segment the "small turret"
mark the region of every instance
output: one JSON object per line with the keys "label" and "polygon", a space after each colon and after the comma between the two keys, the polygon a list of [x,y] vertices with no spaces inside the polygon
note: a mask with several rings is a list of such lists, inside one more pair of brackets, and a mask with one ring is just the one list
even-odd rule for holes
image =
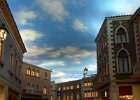
{"label": "small turret", "polygon": [[83,76],[84,78],[88,76],[88,70],[85,66],[85,68],[83,72]]}

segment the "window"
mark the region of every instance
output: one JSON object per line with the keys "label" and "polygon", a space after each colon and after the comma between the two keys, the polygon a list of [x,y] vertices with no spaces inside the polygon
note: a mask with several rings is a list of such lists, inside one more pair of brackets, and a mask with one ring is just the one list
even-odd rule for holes
{"label": "window", "polygon": [[66,87],[64,85],[63,90],[66,90]]}
{"label": "window", "polygon": [[87,84],[89,85],[87,86],[91,86],[91,82],[89,80]]}
{"label": "window", "polygon": [[47,94],[47,88],[45,86],[43,89],[43,94]]}
{"label": "window", "polygon": [[48,79],[48,74],[49,73],[45,72],[45,78]]}
{"label": "window", "polygon": [[30,90],[30,83],[28,83],[26,89]]}
{"label": "window", "polygon": [[85,82],[84,85],[85,86],[89,86],[87,84],[89,83]]}
{"label": "window", "polygon": [[126,52],[124,50],[120,51],[120,52],[118,56],[118,72],[123,73],[132,71],[131,70],[129,64],[128,56]]}
{"label": "window", "polygon": [[35,76],[35,69],[32,69],[31,74],[33,76]]}
{"label": "window", "polygon": [[73,86],[71,84],[70,89],[73,89]]}
{"label": "window", "polygon": [[69,86],[67,86],[67,90],[69,90]]}
{"label": "window", "polygon": [[80,95],[78,93],[76,96],[77,100],[80,99]]}
{"label": "window", "polygon": [[61,87],[58,87],[59,92],[61,89]]}
{"label": "window", "polygon": [[31,69],[29,67],[26,71],[27,76],[28,75],[31,75]]}
{"label": "window", "polygon": [[69,95],[67,95],[67,99],[65,100],[69,100]]}
{"label": "window", "polygon": [[79,88],[79,84],[77,84],[77,88]]}
{"label": "window", "polygon": [[39,77],[39,70],[37,70],[36,73],[36,77]]}
{"label": "window", "polygon": [[70,98],[70,100],[73,100],[74,98],[73,93],[71,93]]}
{"label": "window", "polygon": [[86,99],[87,95],[87,91],[84,92],[84,96]]}
{"label": "window", "polygon": [[34,87],[34,90],[37,91],[38,91],[38,87],[39,87],[37,83]]}
{"label": "window", "polygon": [[119,28],[116,35],[116,42],[118,43],[127,42],[127,36],[125,30],[123,28]]}
{"label": "window", "polygon": [[35,85],[33,83],[32,86],[31,90],[34,90],[35,89]]}

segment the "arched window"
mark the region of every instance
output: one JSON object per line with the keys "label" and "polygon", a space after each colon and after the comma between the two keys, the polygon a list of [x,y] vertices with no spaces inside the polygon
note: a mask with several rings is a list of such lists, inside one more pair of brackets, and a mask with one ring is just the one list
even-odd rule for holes
{"label": "arched window", "polygon": [[28,75],[31,75],[31,69],[29,67],[26,71],[27,76]]}
{"label": "arched window", "polygon": [[30,90],[30,83],[28,83],[26,89],[29,90]]}
{"label": "arched window", "polygon": [[48,93],[47,88],[48,87],[44,87],[43,90],[43,94],[47,94]]}
{"label": "arched window", "polygon": [[49,77],[47,72],[45,72],[45,79],[49,79]]}
{"label": "arched window", "polygon": [[31,74],[33,76],[35,76],[35,69],[32,69]]}
{"label": "arched window", "polygon": [[39,77],[39,70],[36,70],[36,77]]}
{"label": "arched window", "polygon": [[126,52],[123,50],[121,50],[118,55],[118,72],[121,73],[126,73],[131,72],[131,69],[129,63],[129,58],[127,52]]}
{"label": "arched window", "polygon": [[123,28],[119,28],[117,31],[116,36],[116,42],[119,43],[127,42],[127,36],[126,32]]}

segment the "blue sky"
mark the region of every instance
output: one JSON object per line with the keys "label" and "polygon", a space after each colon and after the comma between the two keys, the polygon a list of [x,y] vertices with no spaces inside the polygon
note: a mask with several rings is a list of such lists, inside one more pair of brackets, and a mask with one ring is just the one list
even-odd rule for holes
{"label": "blue sky", "polygon": [[82,78],[83,69],[86,67],[89,69],[89,74],[93,74],[96,73],[96,45],[94,41],[99,30],[102,24],[105,17],[109,16],[124,15],[133,14],[140,5],[140,0],[7,0],[10,8],[18,27],[28,52],[24,56],[24,61],[48,69],[52,69],[52,80],[55,80],[57,82],[63,82],[77,79]]}

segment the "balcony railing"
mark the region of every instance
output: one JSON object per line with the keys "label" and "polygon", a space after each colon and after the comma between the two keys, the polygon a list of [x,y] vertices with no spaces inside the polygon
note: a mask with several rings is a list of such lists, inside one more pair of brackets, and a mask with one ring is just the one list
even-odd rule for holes
{"label": "balcony railing", "polygon": [[109,83],[110,79],[109,80],[109,75],[103,76],[98,76],[98,74],[94,83],[94,87],[98,89],[99,88],[100,88],[105,85]]}
{"label": "balcony railing", "polygon": [[40,91],[34,90],[24,89],[23,91],[22,89],[22,93],[26,94],[35,95],[42,95],[44,94]]}
{"label": "balcony railing", "polygon": [[140,63],[136,63],[133,69],[134,70],[133,77],[136,78],[140,78]]}

